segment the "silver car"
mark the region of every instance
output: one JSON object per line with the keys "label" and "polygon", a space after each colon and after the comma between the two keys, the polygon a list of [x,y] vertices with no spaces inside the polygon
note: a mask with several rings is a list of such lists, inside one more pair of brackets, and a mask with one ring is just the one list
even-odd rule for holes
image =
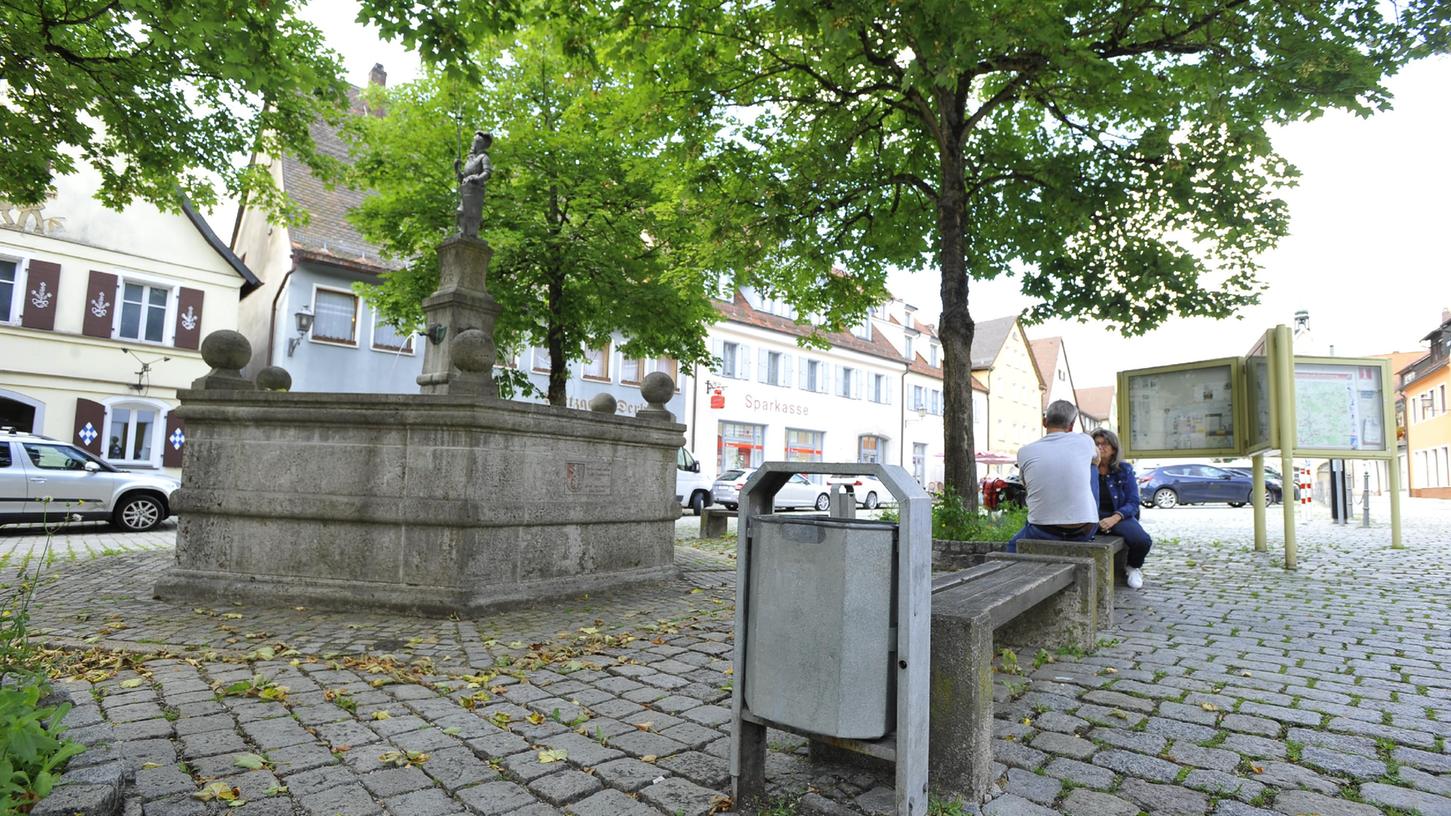
{"label": "silver car", "polygon": [[68,516],[78,516],[84,520],[109,520],[126,531],[149,531],[171,515],[172,497],[179,486],[179,480],[163,474],[144,474],[122,470],[78,447],[41,436],[0,429],[0,524],[54,522]]}
{"label": "silver car", "polygon": [[[829,496],[826,488],[811,482],[799,474],[794,474],[776,494],[773,504],[775,509],[808,508],[824,511],[829,508]],[[737,510],[742,490],[756,468],[742,469],[737,468],[728,470],[720,474],[713,486],[712,499],[730,510]]]}

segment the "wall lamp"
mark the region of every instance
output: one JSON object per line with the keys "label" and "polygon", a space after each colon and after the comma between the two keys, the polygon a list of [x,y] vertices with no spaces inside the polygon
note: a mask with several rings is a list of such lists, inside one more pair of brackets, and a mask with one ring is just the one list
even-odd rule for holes
{"label": "wall lamp", "polygon": [[304,337],[310,332],[314,322],[314,314],[311,305],[303,305],[295,314],[297,330],[297,336],[289,339],[287,353],[289,357],[293,355]]}

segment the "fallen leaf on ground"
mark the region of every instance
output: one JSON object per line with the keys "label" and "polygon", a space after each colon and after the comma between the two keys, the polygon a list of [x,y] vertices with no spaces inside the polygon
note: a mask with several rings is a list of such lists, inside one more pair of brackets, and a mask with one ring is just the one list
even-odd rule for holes
{"label": "fallen leaf on ground", "polygon": [[234,756],[234,765],[240,767],[256,770],[262,769],[267,763],[264,758],[254,753],[242,753]]}
{"label": "fallen leaf on ground", "polygon": [[538,760],[541,764],[545,764],[564,760],[567,756],[566,750],[561,749],[546,749],[538,752]]}

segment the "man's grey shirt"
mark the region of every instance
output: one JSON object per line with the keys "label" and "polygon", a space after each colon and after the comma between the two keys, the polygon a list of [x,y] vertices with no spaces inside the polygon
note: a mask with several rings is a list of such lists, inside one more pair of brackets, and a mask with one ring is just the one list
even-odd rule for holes
{"label": "man's grey shirt", "polygon": [[1090,481],[1092,477],[1091,467],[1097,454],[1096,444],[1089,435],[1077,432],[1059,432],[1049,434],[1021,448],[1018,454],[1019,469],[1027,490],[1028,521],[1033,524],[1066,525],[1097,523],[1098,515]]}

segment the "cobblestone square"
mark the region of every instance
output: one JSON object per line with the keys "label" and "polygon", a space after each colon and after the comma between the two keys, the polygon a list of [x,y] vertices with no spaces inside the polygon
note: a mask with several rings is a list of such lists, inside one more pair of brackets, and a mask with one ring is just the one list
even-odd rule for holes
{"label": "cobblestone square", "polygon": [[[222,597],[208,605],[182,609],[150,599],[151,584],[170,559],[167,528],[134,540],[101,528],[62,533],[35,601],[33,632],[72,673],[57,684],[76,704],[67,719],[74,737],[89,744],[56,794],[34,812],[57,813],[114,802],[128,814],[223,812],[232,808],[194,795],[222,779],[247,801],[237,812],[300,814],[703,814],[727,808],[734,563],[729,542],[693,540],[685,517],[676,557],[680,579],[503,612],[478,620],[438,620],[237,605]],[[1278,508],[1272,508],[1269,552],[1254,553],[1249,508],[1195,507],[1146,511],[1146,526],[1156,538],[1143,591],[1118,593],[1120,616],[1092,653],[1016,654],[997,675],[995,769],[1000,793],[982,809],[988,814],[1388,814],[1451,815],[1451,581],[1451,508],[1433,500],[1408,500],[1403,550],[1391,551],[1383,501],[1371,528],[1335,527],[1319,507],[1301,508],[1299,571],[1279,569]],[[877,812],[891,802],[889,773],[809,763],[803,739],[771,732],[768,774],[777,797],[800,813]],[[33,533],[0,532],[1,583],[42,553]]]}

